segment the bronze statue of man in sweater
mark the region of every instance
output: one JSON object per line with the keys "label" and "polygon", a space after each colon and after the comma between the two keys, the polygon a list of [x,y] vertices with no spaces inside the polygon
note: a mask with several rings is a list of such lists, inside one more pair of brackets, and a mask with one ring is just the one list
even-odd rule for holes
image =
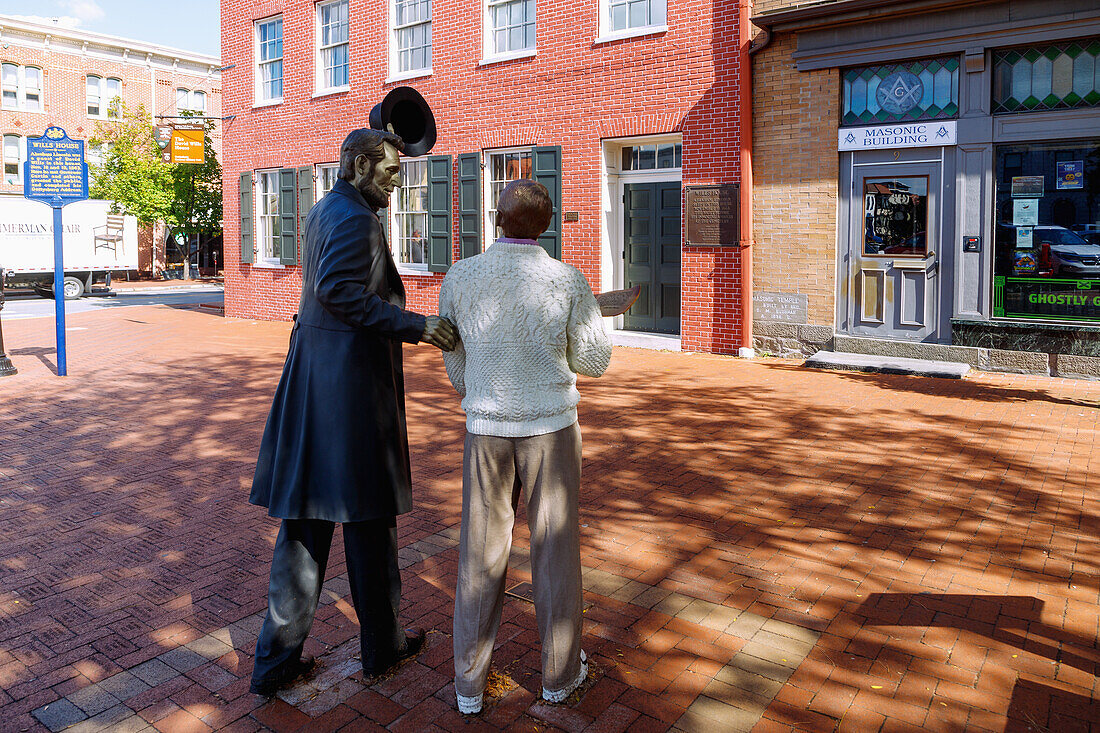
{"label": "bronze statue of man in sweater", "polygon": [[453,320],[463,337],[453,352],[443,354],[446,368],[468,418],[463,468],[463,504],[454,624],[455,686],[459,711],[469,714],[480,712],[495,637],[499,625],[514,516],[521,490],[525,496],[531,536],[532,572],[539,633],[542,641],[543,699],[560,703],[587,678],[586,658],[580,647],[582,610],[578,510],[581,464],[581,438],[577,418],[576,373],[599,377],[609,364],[611,348],[598,305],[584,276],[575,268],[550,257],[537,241],[550,222],[553,206],[545,186],[526,179],[509,182],[499,198],[496,223],[504,234],[482,254],[456,262],[445,277],[440,296],[440,315]]}

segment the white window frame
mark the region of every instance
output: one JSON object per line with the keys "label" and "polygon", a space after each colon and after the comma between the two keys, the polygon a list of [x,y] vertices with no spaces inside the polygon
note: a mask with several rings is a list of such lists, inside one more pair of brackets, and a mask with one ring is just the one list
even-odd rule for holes
{"label": "white window frame", "polygon": [[[285,54],[285,26],[282,13],[254,21],[253,26],[253,41],[254,51],[253,55],[254,97],[253,107],[260,107],[281,104],[285,93],[285,73],[284,54],[261,61],[260,36],[260,30],[262,26],[278,21],[280,25],[280,32],[279,41]],[[263,96],[264,83],[262,77],[262,66],[279,62],[280,72],[280,96],[267,98]]]}
{"label": "white window frame", "polygon": [[635,37],[668,32],[667,17],[667,0],[647,0],[650,7],[650,12],[653,16],[650,23],[616,30],[612,30],[612,6],[620,4],[629,0],[599,0],[598,36],[595,40],[596,43],[605,43]]}
{"label": "white window frame", "polygon": [[338,180],[339,162],[335,163],[329,163],[317,164],[315,167],[315,202],[319,201],[331,190],[331,186],[327,188],[324,186],[327,175],[331,176],[332,186]]}
{"label": "white window frame", "polygon": [[[23,164],[27,160],[26,141],[26,137],[15,133],[4,133],[0,138],[0,158],[3,161],[4,167],[0,168],[0,172],[3,176],[3,183],[10,185],[17,185],[22,184]],[[17,166],[15,175],[8,174],[5,167],[12,162],[8,158],[8,150],[7,143],[9,138],[16,138],[17,142],[17,157],[15,162]]]}
{"label": "white window frame", "polygon": [[[44,86],[44,72],[42,67],[31,65],[22,65],[4,61],[0,67],[0,87],[3,91],[3,98],[0,105],[4,109],[41,113],[45,113]],[[32,90],[27,86],[27,70],[37,71],[38,81],[38,86]],[[3,77],[3,67],[14,67],[16,76],[14,86]],[[37,107],[33,109],[27,106],[27,94],[32,91],[37,93],[38,102]],[[10,91],[15,93],[15,105],[8,104],[7,95]]]}
{"label": "white window frame", "polygon": [[[494,155],[505,155],[509,153],[516,153],[527,155],[531,161],[531,172],[533,175],[533,155],[531,146],[522,146],[487,150],[483,151],[482,163],[484,172],[482,198],[483,203],[482,212],[483,233],[482,252],[497,239],[497,229],[493,220],[495,210],[492,206],[493,181],[492,176],[492,159]],[[518,179],[507,179],[507,172],[503,181],[505,185],[511,180]]]}
{"label": "white window frame", "polygon": [[430,62],[426,67],[404,70],[400,70],[400,57],[401,49],[398,42],[399,32],[419,26],[424,25],[428,26],[428,54],[434,58],[432,15],[435,6],[429,1],[428,19],[397,26],[397,0],[388,0],[390,36],[389,41],[389,76],[386,83],[432,75],[432,66]]}
{"label": "white window frame", "polygon": [[[98,119],[119,119],[121,110],[120,105],[112,103],[115,98],[122,99],[122,78],[105,76],[90,73],[85,75],[85,113],[89,118]],[[96,104],[98,112],[94,114],[88,111],[92,98],[89,94],[89,82],[96,79]],[[116,94],[108,97],[110,82],[117,82],[118,89]]]}
{"label": "white window frame", "polygon": [[[391,200],[387,212],[389,227],[389,243],[394,261],[401,270],[417,274],[428,273],[429,241],[427,228],[430,221],[430,212],[426,209],[422,212],[405,212],[401,210],[401,201],[409,190],[410,179],[405,176],[405,166],[411,164],[423,164],[425,176],[424,193],[426,200],[429,184],[427,180],[428,168],[428,157],[423,156],[412,158],[402,158],[401,185],[391,195]],[[424,216],[425,224],[421,234],[424,262],[420,263],[404,262],[401,256],[402,234],[401,235],[400,217],[407,214],[419,214]]]}
{"label": "white window frame", "polygon": [[532,0],[534,8],[535,43],[529,47],[504,51],[497,51],[494,39],[493,8],[513,2],[523,0],[483,0],[483,57],[478,65],[483,65],[517,59],[537,56],[538,14],[538,5],[537,0]]}
{"label": "white window frame", "polygon": [[[315,69],[314,96],[319,96],[347,91],[350,89],[350,0],[326,0],[315,4]],[[330,44],[326,46],[322,45],[322,12],[324,8],[340,4],[344,5],[347,10],[345,14],[347,16],[348,36],[346,40],[341,43]],[[325,73],[324,51],[335,48],[342,46],[347,47],[348,69],[348,83],[341,85],[330,86],[326,84]]]}
{"label": "white window frame", "polygon": [[[261,267],[282,267],[280,260],[280,245],[279,238],[276,234],[279,221],[279,182],[280,168],[254,171],[254,210],[255,214],[254,231],[255,250],[254,265]],[[274,214],[263,214],[264,196],[270,197],[274,204]],[[262,181],[270,180],[273,184],[273,189],[265,193]],[[265,246],[270,241],[272,254],[267,254]],[[266,232],[267,237],[265,240],[265,230],[269,226],[270,230]]]}
{"label": "white window frame", "polygon": [[[176,100],[177,112],[193,112],[201,114],[205,114],[206,110],[206,92],[200,89],[191,90],[181,87],[176,87]],[[202,100],[202,104],[195,104],[198,99]]]}

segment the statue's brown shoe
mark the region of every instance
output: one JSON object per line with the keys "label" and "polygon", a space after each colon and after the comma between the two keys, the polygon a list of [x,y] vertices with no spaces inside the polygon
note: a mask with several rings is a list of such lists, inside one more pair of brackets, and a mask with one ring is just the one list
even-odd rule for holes
{"label": "statue's brown shoe", "polygon": [[425,645],[425,631],[421,628],[406,629],[406,646],[404,650],[396,654],[387,664],[365,665],[363,670],[364,678],[375,678],[391,672],[404,662],[418,655]]}

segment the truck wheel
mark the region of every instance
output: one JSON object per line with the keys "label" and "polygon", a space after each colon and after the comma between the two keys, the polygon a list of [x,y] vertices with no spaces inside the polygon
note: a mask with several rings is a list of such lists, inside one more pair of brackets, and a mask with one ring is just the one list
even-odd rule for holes
{"label": "truck wheel", "polygon": [[80,298],[84,293],[85,289],[84,282],[79,278],[71,276],[65,276],[63,283],[63,291],[65,300],[74,300]]}

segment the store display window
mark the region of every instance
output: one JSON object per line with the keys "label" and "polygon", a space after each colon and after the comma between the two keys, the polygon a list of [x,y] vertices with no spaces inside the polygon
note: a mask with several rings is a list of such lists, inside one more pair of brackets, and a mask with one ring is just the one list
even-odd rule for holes
{"label": "store display window", "polygon": [[994,291],[993,316],[1004,318],[1100,322],[1100,139],[998,146],[995,155],[996,186],[994,248]]}
{"label": "store display window", "polygon": [[922,176],[875,179],[866,179],[864,192],[865,214],[864,255],[905,256],[927,256],[928,206],[928,177]]}

